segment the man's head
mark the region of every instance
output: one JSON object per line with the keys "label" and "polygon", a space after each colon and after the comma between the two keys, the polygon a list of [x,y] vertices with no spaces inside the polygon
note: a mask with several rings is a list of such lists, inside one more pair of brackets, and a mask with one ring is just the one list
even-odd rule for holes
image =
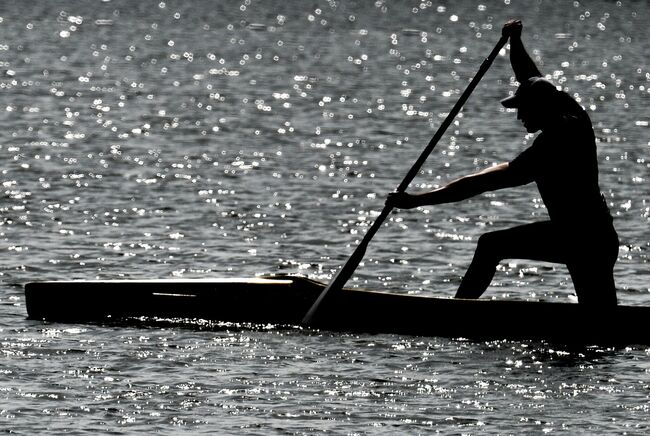
{"label": "man's head", "polygon": [[515,108],[519,111],[517,118],[520,119],[529,133],[533,133],[545,127],[548,122],[551,118],[554,111],[553,107],[558,98],[558,94],[560,93],[552,82],[540,77],[532,77],[521,84],[514,95],[506,98],[501,101],[502,105],[507,108]]}

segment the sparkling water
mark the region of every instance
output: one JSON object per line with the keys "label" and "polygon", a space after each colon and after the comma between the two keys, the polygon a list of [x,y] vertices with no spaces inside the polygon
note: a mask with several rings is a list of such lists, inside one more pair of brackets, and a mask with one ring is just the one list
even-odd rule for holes
{"label": "sparkling water", "polygon": [[[0,142],[2,197],[0,204],[0,350],[0,428],[19,434],[135,434],[260,434],[533,433],[642,434],[648,432],[650,351],[638,346],[625,349],[567,348],[544,343],[500,342],[482,343],[390,335],[351,335],[267,326],[259,329],[209,329],[166,326],[145,328],[43,323],[26,319],[23,286],[29,281],[66,279],[250,277],[270,273],[300,274],[326,282],[345,261],[382,208],[386,194],[395,189],[498,40],[503,23],[513,17],[524,20],[523,41],[542,72],[573,95],[590,113],[598,141],[601,187],[614,216],[621,243],[615,274],[621,304],[650,305],[648,251],[650,245],[649,120],[650,83],[648,5],[633,1],[373,1],[82,1],[40,1],[0,4]],[[535,185],[486,194],[458,204],[394,212],[375,238],[349,285],[392,292],[436,296],[453,296],[481,233],[547,217]],[[505,47],[411,185],[411,191],[430,189],[455,178],[513,158],[533,141],[512,113],[498,105],[516,86]],[[485,298],[572,302],[573,288],[565,266],[512,259],[502,263]]]}

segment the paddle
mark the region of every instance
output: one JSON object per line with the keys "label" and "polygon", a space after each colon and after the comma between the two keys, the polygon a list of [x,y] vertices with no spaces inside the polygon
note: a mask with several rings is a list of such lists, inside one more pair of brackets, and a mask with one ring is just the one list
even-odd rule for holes
{"label": "paddle", "polygon": [[[436,132],[417,160],[411,168],[396,190],[396,192],[404,192],[418,172],[425,161],[465,103],[508,39],[508,36],[502,36],[487,58],[482,63],[477,73]],[[303,324],[310,324],[322,302],[328,293],[341,290],[354,272],[365,254],[368,244],[393,209],[385,205],[382,211],[347,261],[324,290],[320,294],[303,319]]]}

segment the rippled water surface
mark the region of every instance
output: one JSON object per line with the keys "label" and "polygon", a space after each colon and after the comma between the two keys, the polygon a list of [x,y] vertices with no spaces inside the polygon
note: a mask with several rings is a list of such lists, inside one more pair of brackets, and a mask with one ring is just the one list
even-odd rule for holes
{"label": "rippled water surface", "polygon": [[[621,241],[616,274],[620,302],[632,305],[650,305],[648,259],[650,210],[648,105],[650,89],[648,5],[641,1],[441,1],[437,2],[255,1],[132,2],[128,0],[5,2],[0,5],[0,140],[2,199],[0,203],[0,428],[20,434],[157,432],[162,434],[377,433],[648,433],[650,349],[561,348],[542,343],[499,342],[483,343],[386,335],[341,335],[296,329],[207,329],[167,326],[145,328],[50,324],[25,319],[23,284],[42,279],[247,277],[270,273],[298,273],[326,282],[345,260],[432,135],[500,36],[501,24],[513,16],[524,20],[524,41],[543,72],[574,95],[590,113],[599,143],[601,186],[612,211]],[[534,185],[481,196],[460,204],[395,212],[375,238],[350,285],[422,295],[452,296],[481,232],[545,218],[546,213]],[[517,88],[504,48],[410,188],[426,189],[513,157],[532,141],[512,114],[499,107],[498,100]],[[514,260],[502,263],[487,296],[497,298],[570,301],[573,286],[564,266]]]}

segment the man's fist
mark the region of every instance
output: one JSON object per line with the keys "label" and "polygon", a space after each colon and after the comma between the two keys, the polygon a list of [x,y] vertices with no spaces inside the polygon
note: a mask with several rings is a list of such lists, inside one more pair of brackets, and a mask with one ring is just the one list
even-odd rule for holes
{"label": "man's fist", "polygon": [[502,35],[511,38],[520,38],[523,26],[521,21],[513,19],[505,23],[502,29]]}

